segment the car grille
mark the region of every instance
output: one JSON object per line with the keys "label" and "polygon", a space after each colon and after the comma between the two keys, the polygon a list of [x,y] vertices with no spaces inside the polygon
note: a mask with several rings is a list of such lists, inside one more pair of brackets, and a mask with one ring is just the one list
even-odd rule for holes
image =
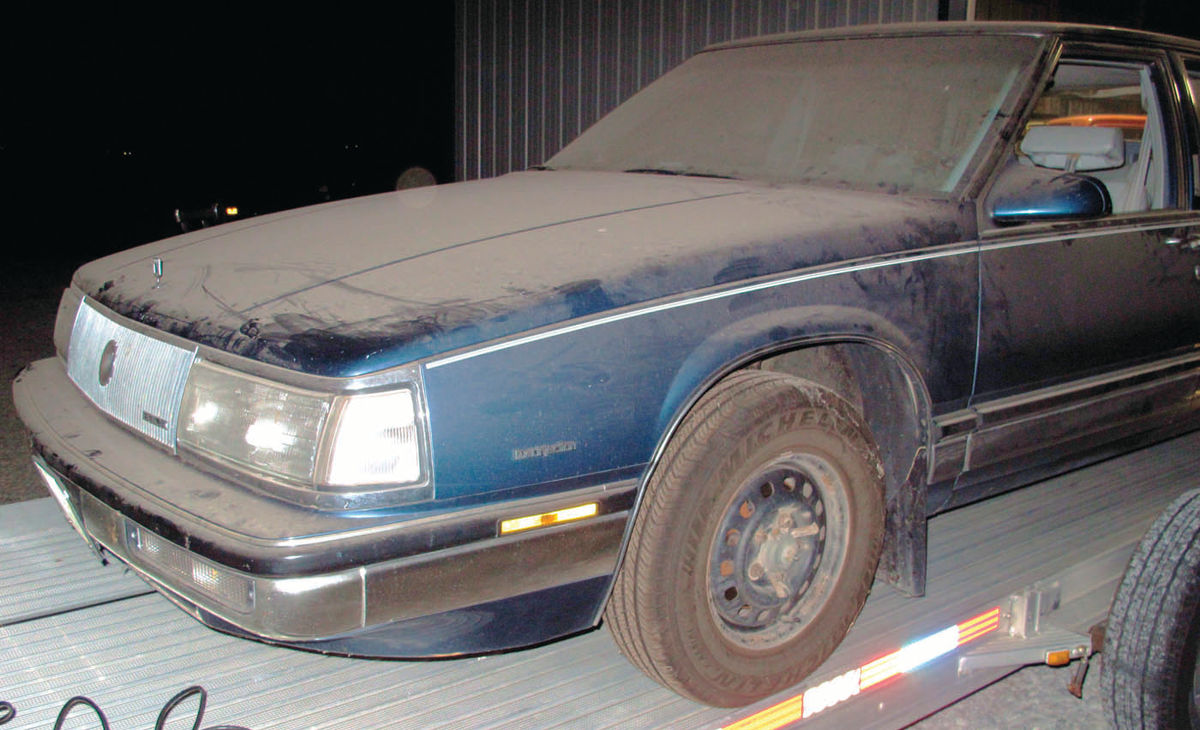
{"label": "car grille", "polygon": [[68,373],[71,379],[93,403],[106,413],[147,436],[173,449],[175,445],[177,420],[182,394],[195,353],[195,349],[185,349],[154,339],[123,326],[99,311],[86,298],[78,309],[71,335],[68,352]]}

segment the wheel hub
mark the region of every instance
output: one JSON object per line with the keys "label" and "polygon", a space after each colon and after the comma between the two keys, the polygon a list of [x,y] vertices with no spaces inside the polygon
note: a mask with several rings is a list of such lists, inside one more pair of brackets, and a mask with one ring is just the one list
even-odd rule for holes
{"label": "wheel hub", "polygon": [[789,613],[806,592],[818,571],[824,551],[826,510],[820,491],[804,471],[784,465],[764,471],[746,482],[727,508],[710,559],[710,595],[716,614],[730,629],[754,631],[771,627],[778,621],[791,621]]}

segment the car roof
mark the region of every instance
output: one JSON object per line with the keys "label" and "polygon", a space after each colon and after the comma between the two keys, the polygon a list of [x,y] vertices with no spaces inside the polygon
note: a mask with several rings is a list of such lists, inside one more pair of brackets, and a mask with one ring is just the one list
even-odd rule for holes
{"label": "car roof", "polygon": [[852,26],[763,36],[730,41],[709,46],[707,50],[818,40],[884,37],[972,35],[989,36],[1012,35],[1061,36],[1067,39],[1100,42],[1113,42],[1199,52],[1200,41],[1153,32],[1085,24],[1034,22],[975,22],[945,21],[941,22],[903,23]]}

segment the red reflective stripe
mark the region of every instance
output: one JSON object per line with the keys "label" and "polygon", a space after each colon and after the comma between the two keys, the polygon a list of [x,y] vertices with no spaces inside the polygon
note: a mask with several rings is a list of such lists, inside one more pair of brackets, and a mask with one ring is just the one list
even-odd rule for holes
{"label": "red reflective stripe", "polygon": [[898,666],[898,660],[901,653],[901,649],[864,665],[861,670],[860,681],[860,689],[864,690],[900,673]]}
{"label": "red reflective stripe", "polygon": [[958,642],[959,646],[998,629],[1000,613],[1000,608],[996,607],[987,612],[958,625],[959,637]]}
{"label": "red reflective stripe", "polygon": [[[764,730],[780,727],[803,717],[803,691],[802,693],[726,726],[723,730]],[[859,670],[859,691],[865,690],[901,673],[899,669],[899,662],[903,648],[863,664]],[[957,645],[960,646],[998,629],[1001,610],[997,607],[954,626],[958,634]],[[829,706],[836,706],[840,701]]]}
{"label": "red reflective stripe", "polygon": [[760,730],[780,727],[801,718],[803,714],[803,693],[765,709],[725,727],[724,730]]}

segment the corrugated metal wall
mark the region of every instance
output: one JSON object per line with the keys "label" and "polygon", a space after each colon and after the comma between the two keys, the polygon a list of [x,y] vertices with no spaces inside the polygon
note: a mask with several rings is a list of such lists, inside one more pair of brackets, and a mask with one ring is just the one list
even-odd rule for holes
{"label": "corrugated metal wall", "polygon": [[543,162],[618,103],[707,44],[749,36],[857,24],[937,20],[939,0],[456,0],[456,82],[455,177],[460,180],[494,176]]}
{"label": "corrugated metal wall", "polygon": [[[1164,6],[1176,4],[1182,7],[1186,6],[1189,0],[1178,3],[1149,0],[975,0],[976,20],[1050,21],[1086,23],[1129,27],[1170,32],[1179,32],[1187,28],[1170,22],[1169,10],[1163,14]],[[1191,14],[1196,15],[1194,0],[1190,0],[1193,6]]]}

